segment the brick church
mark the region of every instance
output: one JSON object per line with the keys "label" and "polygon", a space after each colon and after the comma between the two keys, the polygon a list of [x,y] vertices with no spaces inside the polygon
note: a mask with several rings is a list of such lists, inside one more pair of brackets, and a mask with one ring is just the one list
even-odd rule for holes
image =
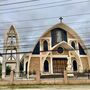
{"label": "brick church", "polygon": [[[17,72],[23,71],[29,78],[31,72],[36,73],[38,71],[39,71],[41,76],[44,75],[57,75],[65,70],[67,70],[67,72],[83,72],[90,69],[90,65],[89,56],[88,52],[83,42],[80,38],[75,31],[65,24],[61,22],[55,25],[50,28],[44,33],[43,34],[36,43],[33,49],[32,53],[27,53],[23,55],[21,59],[20,60],[19,55],[15,54],[13,57],[12,52],[18,52],[19,50],[18,34],[15,29],[14,26],[11,26],[10,30],[6,33],[6,36],[4,46],[4,52],[9,52],[12,54],[8,55],[4,55],[3,64],[2,76],[4,79],[6,75],[4,74],[6,73],[5,68],[7,63],[11,68],[13,71],[13,69]],[[12,39],[11,40],[10,43],[8,38]],[[20,77],[18,76],[20,75],[16,74],[17,77]],[[10,44],[7,43],[9,42]],[[22,67],[21,69],[19,68]]]}

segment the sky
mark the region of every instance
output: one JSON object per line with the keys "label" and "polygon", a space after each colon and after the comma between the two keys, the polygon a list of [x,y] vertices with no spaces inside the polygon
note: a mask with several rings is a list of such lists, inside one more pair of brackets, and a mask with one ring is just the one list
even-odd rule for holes
{"label": "sky", "polygon": [[[17,31],[19,35],[19,39],[20,51],[32,51],[32,47],[34,47],[37,41],[41,35],[45,32],[51,27],[56,24],[60,22],[59,19],[59,17],[63,17],[63,23],[67,24],[70,27],[75,30],[84,42],[87,48],[89,48],[90,48],[90,0],[0,0],[0,51],[2,54],[3,47],[4,35],[7,30],[9,30],[10,26],[13,25],[15,26],[16,30]],[[89,49],[88,50],[90,51]]]}

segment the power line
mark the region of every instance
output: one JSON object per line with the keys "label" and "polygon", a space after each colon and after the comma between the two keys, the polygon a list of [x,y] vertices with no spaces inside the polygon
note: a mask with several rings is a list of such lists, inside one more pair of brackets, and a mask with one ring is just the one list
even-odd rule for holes
{"label": "power line", "polygon": [[[24,20],[20,20],[14,21],[13,22],[23,22],[30,21],[43,20],[54,19],[58,18],[57,19],[61,16],[53,16],[55,17],[51,17],[41,18],[35,19],[27,20],[29,19]],[[61,17],[70,17],[79,16],[86,15],[90,15],[89,11],[88,13],[85,13],[81,14],[83,13],[79,14],[74,14],[68,15],[64,15]],[[0,22],[1,23],[10,23],[13,21],[9,22]],[[86,21],[86,22],[90,22],[90,21]],[[77,21],[76,23],[78,23]],[[72,23],[72,22],[71,21],[71,23]],[[74,21],[74,23],[75,23],[75,22]]]}
{"label": "power line", "polygon": [[[25,52],[16,52],[11,54],[22,54],[29,53],[33,53],[33,51],[29,51]],[[64,51],[73,51],[78,50],[80,49],[64,49]],[[47,52],[55,52],[59,50],[57,50],[48,50]],[[0,53],[0,55],[7,55],[12,53]],[[90,48],[84,48],[84,50],[86,50],[90,49]],[[41,52],[45,52],[46,51],[39,51]],[[40,54],[39,53],[39,55],[40,55]]]}
{"label": "power line", "polygon": [[[33,29],[36,28],[34,29],[39,29],[40,31],[40,28],[48,26],[53,26],[51,25],[39,25],[41,26],[37,26],[25,27],[18,27],[15,29],[31,29],[29,28]],[[90,27],[81,27],[79,28],[76,29],[83,29],[90,28]],[[0,30],[6,30],[2,28],[1,28]],[[33,30],[36,31],[38,30]],[[71,24],[71,23],[70,22],[70,24]],[[41,30],[42,30],[42,29],[41,28]],[[80,34],[80,33],[79,32],[79,34]]]}
{"label": "power line", "polygon": [[[24,49],[27,48],[31,48],[29,47],[33,46],[33,44],[19,44],[19,47],[23,47]],[[88,45],[84,45],[87,46],[89,47],[90,46],[88,43]],[[3,48],[1,46],[0,48],[3,50]],[[89,41],[90,41],[90,40],[89,39]],[[24,43],[25,43],[25,42],[24,41]]]}
{"label": "power line", "polygon": [[[41,26],[37,26],[25,27],[19,27],[15,29],[30,29],[31,27],[31,29],[35,28],[37,28],[35,29],[44,27],[49,26],[53,26],[51,25],[39,25]],[[76,29],[83,29],[90,28],[90,27],[81,27],[79,28]],[[0,30],[4,30],[6,29],[2,29]]]}
{"label": "power line", "polygon": [[[25,38],[25,37],[27,34],[26,35],[23,35],[23,38],[19,39],[19,42],[24,42],[24,43],[27,43],[29,39],[30,41],[36,41],[36,39],[35,38],[40,38],[40,36],[34,37],[34,39],[31,38],[33,36]],[[90,40],[89,38],[85,39],[85,41],[88,41],[89,42]],[[84,35],[88,33],[80,33],[80,34]],[[19,44],[19,45],[27,45],[27,44]],[[1,45],[4,44],[4,42],[3,43],[0,43]],[[71,34],[75,36],[75,34]],[[89,34],[90,32],[88,32]],[[83,40],[84,40],[84,39]]]}
{"label": "power line", "polygon": [[[25,39],[25,36],[27,36],[27,33],[25,33],[27,31],[22,32],[24,33],[23,36],[21,35],[19,39],[19,41],[24,40],[22,41],[26,40],[35,40],[35,38],[38,38],[42,35],[38,36],[34,36],[32,35],[36,33],[34,33],[31,35],[29,36],[31,37],[26,37]],[[89,31],[87,32],[82,33],[84,32],[80,33],[78,33],[78,35],[85,36],[85,35],[89,35],[90,33]],[[86,37],[85,40],[90,38]],[[84,28],[84,29],[90,28],[90,27],[86,27],[88,28]],[[43,29],[38,29],[41,31]],[[43,31],[43,33],[45,32],[47,31]],[[74,35],[75,37],[75,34],[71,34]],[[82,36],[83,40],[85,39],[83,38]],[[31,27],[26,27],[29,28]],[[24,28],[26,28],[25,26]],[[20,29],[22,29],[21,27]],[[36,31],[35,29],[34,31]],[[30,32],[32,32],[31,30]],[[2,35],[1,33],[0,35]],[[80,28],[79,27],[79,29],[80,29]],[[33,36],[33,39],[32,38]],[[82,28],[82,29],[83,29],[83,28]]]}
{"label": "power line", "polygon": [[0,6],[12,5],[24,3],[26,3],[31,2],[38,1],[40,0],[26,0],[28,1],[16,2],[12,3],[0,4]]}
{"label": "power line", "polygon": [[[34,5],[22,6],[14,8],[8,8],[11,9],[15,9],[28,7],[38,6],[50,4],[60,3],[65,2],[69,2],[66,0],[61,0],[63,1],[58,1],[45,3],[35,4]],[[9,10],[7,9],[0,9],[3,10]],[[40,0],[35,0],[38,1]],[[68,0],[71,1],[73,0]],[[8,4],[11,5],[13,4]],[[7,5],[2,5],[5,6]],[[1,4],[0,6],[2,6]],[[17,4],[18,4],[18,3],[17,2]]]}
{"label": "power line", "polygon": [[[23,45],[23,43],[28,43],[28,42],[31,42],[34,41],[35,42],[37,40],[36,38],[38,38],[39,39],[41,35],[38,36],[37,37],[34,37],[33,35],[36,35],[34,34],[32,35],[32,36],[29,37],[26,37],[27,36],[27,34],[23,34],[24,35],[19,38],[19,42],[22,43],[22,44],[19,44],[19,45]],[[79,33],[78,35],[81,35],[83,39],[83,41],[86,41],[88,43],[90,42],[90,39],[87,37],[87,35],[89,36],[89,34],[90,32],[87,32],[87,33]],[[4,45],[4,41],[0,43],[2,45]],[[75,34],[71,34],[75,36]],[[23,33],[25,33],[24,31]],[[31,37],[33,37],[32,39]],[[24,42],[22,43],[22,42]],[[87,33],[88,33],[88,34]],[[26,37],[26,38],[25,37]],[[25,45],[25,44],[24,44]]]}
{"label": "power line", "polygon": [[[23,42],[24,43],[19,43],[19,46],[31,46],[32,43],[30,43],[29,45],[28,40],[36,42],[36,40],[35,39],[31,40],[29,39],[31,38],[21,38],[24,40],[22,41],[19,40],[19,42]],[[90,42],[90,39],[86,39],[84,40]],[[6,44],[3,42],[1,43],[0,44],[2,45]],[[39,36],[38,39],[40,38]],[[78,40],[78,39],[77,38],[77,40]],[[17,44],[17,43],[16,42],[16,44]],[[26,43],[28,44],[25,44]]]}
{"label": "power line", "polygon": [[[50,26],[52,25],[39,25],[41,26],[37,26],[25,27],[19,27],[15,29],[21,29],[32,28],[38,28],[43,27]],[[4,30],[6,29],[1,28],[0,30]]]}
{"label": "power line", "polygon": [[67,24],[73,24],[74,23],[79,24],[80,22],[80,24],[84,23],[85,24],[90,23],[90,21],[88,19],[87,21],[83,21],[73,22],[67,22]]}
{"label": "power line", "polygon": [[[72,3],[63,4],[55,5],[42,7],[36,8],[31,9],[19,10],[19,7],[18,10],[11,11],[1,12],[0,14],[9,13],[17,12],[21,12],[25,13],[27,11],[40,9],[48,8],[55,7],[59,6],[59,7],[68,5],[81,3],[90,2],[90,1],[81,1]],[[11,8],[11,10],[12,10],[12,9]]]}
{"label": "power line", "polygon": [[[18,48],[22,48],[22,50],[25,49],[32,49],[30,48],[34,49],[36,47],[31,46],[33,47],[28,46],[30,47],[25,46],[22,46]],[[84,50],[90,50],[90,45],[86,45],[89,47],[85,48],[83,47]],[[18,54],[25,53],[25,52],[19,52],[15,53],[12,54]],[[72,49],[66,49],[64,50],[71,51],[75,51]],[[5,50],[2,48],[0,48],[0,50]],[[9,53],[2,53],[5,54],[11,54]],[[26,53],[30,53],[29,51],[27,52],[27,50]],[[80,49],[76,49],[74,50],[78,50]],[[55,51],[54,49],[53,51]],[[35,45],[35,44],[34,43],[34,45]],[[49,51],[50,51],[50,50],[49,49]],[[32,54],[32,51],[31,52]],[[40,50],[40,52],[41,52],[41,51]]]}
{"label": "power line", "polygon": [[[31,28],[31,27],[23,27],[23,28],[18,28],[18,29],[26,29],[26,28]],[[78,33],[83,35],[87,34],[87,33]],[[90,27],[86,27],[84,29],[90,28]],[[41,27],[41,26],[36,26],[36,29],[37,27]],[[88,35],[90,32],[88,32]],[[23,40],[26,40],[23,38]],[[29,38],[27,38],[28,40]],[[23,36],[24,37],[25,35]],[[43,26],[42,27],[43,27]],[[80,28],[79,28],[80,29]],[[83,29],[83,28],[82,28]],[[39,29],[40,30],[40,29]],[[35,30],[34,30],[35,31]],[[2,34],[1,35],[2,35]],[[31,38],[30,39],[31,39]]]}

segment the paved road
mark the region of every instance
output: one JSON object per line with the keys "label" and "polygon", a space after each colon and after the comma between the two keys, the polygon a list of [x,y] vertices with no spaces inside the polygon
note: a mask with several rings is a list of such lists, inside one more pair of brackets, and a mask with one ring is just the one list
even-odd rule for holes
{"label": "paved road", "polygon": [[40,88],[24,88],[20,89],[22,88],[18,89],[14,89],[3,87],[0,88],[0,90],[90,90],[90,85],[62,85],[58,86],[60,85],[56,86],[49,86],[51,85]]}

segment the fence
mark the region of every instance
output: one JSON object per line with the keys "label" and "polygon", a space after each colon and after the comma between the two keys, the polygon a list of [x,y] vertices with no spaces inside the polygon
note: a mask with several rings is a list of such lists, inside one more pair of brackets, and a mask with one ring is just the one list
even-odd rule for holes
{"label": "fence", "polygon": [[90,79],[90,72],[81,72],[83,73],[77,72],[70,72],[72,73],[67,73],[68,80],[69,79],[74,79],[72,78],[79,79]]}
{"label": "fence", "polygon": [[52,74],[46,74],[40,75],[40,79],[43,79],[41,80],[46,79],[63,79],[64,77],[64,73],[60,72],[62,73]]}
{"label": "fence", "polygon": [[[84,73],[76,72],[72,72],[68,73],[68,71],[66,75],[68,79],[90,79],[90,72],[82,72]],[[13,75],[14,79],[26,79],[35,80],[36,76],[36,73],[28,73],[28,71],[26,75],[26,72],[13,72],[14,77]],[[41,75],[40,73],[40,79],[63,79],[64,77],[64,72],[60,72],[62,73],[57,73],[53,74],[45,73]],[[6,78],[10,77],[10,75],[6,75]],[[17,76],[18,73],[18,78]]]}
{"label": "fence", "polygon": [[[14,84],[28,84],[26,83],[31,84],[82,84],[80,83],[85,84],[85,83],[89,84],[90,82],[90,72],[82,72],[84,73],[75,72],[67,73],[66,69],[63,73],[49,75],[45,74],[47,75],[40,75],[40,73],[38,70],[35,75],[31,74],[30,73],[29,78],[27,74],[24,73],[26,72],[22,72],[18,73],[19,77],[16,77],[16,73],[12,71],[11,71],[9,80],[7,80],[7,83]],[[1,83],[3,81],[1,80],[0,80]],[[5,81],[6,83],[6,80]]]}

